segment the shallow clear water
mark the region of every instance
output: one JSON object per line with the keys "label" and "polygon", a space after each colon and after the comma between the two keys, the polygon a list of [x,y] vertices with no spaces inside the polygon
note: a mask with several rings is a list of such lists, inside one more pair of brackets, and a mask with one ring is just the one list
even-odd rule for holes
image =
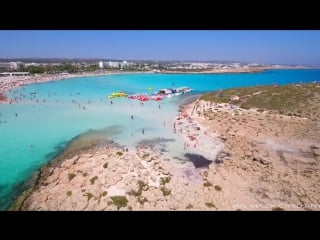
{"label": "shallow clear water", "polygon": [[[88,130],[116,126],[120,126],[121,133],[109,135],[105,137],[113,139],[118,143],[132,148],[139,140],[159,137],[176,140],[166,145],[174,157],[183,152],[183,143],[172,133],[172,122],[182,101],[190,95],[221,89],[233,87],[261,85],[274,83],[283,84],[297,82],[308,82],[320,79],[320,70],[273,70],[262,73],[250,74],[201,74],[197,75],[169,74],[138,74],[116,75],[70,79],[40,84],[35,84],[15,89],[8,94],[10,98],[21,97],[18,103],[0,105],[0,209],[7,209],[16,193],[16,185],[27,180],[35,170],[50,160],[55,153],[66,145],[66,143],[76,136]],[[134,93],[149,92],[148,87],[152,87],[154,92],[161,88],[187,86],[195,89],[192,93],[165,99],[159,102],[152,101],[144,102],[142,107],[139,101],[125,98],[114,98],[111,103],[107,97],[111,92],[125,91]]]}

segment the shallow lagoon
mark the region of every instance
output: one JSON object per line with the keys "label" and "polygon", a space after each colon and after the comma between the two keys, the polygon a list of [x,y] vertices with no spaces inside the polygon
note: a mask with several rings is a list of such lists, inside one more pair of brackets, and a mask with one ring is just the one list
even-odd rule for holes
{"label": "shallow lagoon", "polygon": [[[116,127],[118,131],[105,131],[105,137],[127,147],[133,147],[141,140],[154,138],[175,139],[166,143],[166,150],[174,156],[179,156],[183,151],[182,141],[176,137],[172,130],[172,120],[178,112],[179,105],[192,95],[222,89],[233,87],[261,85],[274,83],[283,84],[297,82],[308,82],[320,79],[320,70],[273,70],[262,73],[250,74],[192,74],[188,75],[180,74],[141,74],[113,75],[72,79],[39,84],[30,85],[13,90],[8,94],[10,98],[21,98],[18,103],[0,105],[0,140],[1,144],[0,153],[0,209],[7,209],[15,195],[20,192],[16,187],[27,180],[34,171],[47,162],[71,140],[78,135],[91,129],[103,129],[107,127]],[[124,91],[135,93],[150,93],[162,88],[187,86],[195,89],[190,94],[169,98],[159,102],[152,101],[144,102],[142,107],[139,101],[125,98],[114,98],[111,103],[107,96],[113,92]],[[149,91],[150,86],[153,90]]]}

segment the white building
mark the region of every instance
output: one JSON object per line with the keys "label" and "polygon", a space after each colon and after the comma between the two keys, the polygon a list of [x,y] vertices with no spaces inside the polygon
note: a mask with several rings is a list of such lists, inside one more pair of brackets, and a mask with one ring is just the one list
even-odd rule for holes
{"label": "white building", "polygon": [[104,68],[104,64],[103,61],[100,61],[99,64],[99,68],[102,68],[100,69]]}
{"label": "white building", "polygon": [[10,62],[10,69],[15,69],[16,70],[24,64],[21,62]]}
{"label": "white building", "polygon": [[0,73],[0,76],[28,76],[31,74],[28,72],[2,72],[4,73]]}
{"label": "white building", "polygon": [[1,68],[9,69],[13,69],[16,70],[24,64],[21,62],[1,62],[0,65]]}
{"label": "white building", "polygon": [[119,67],[120,62],[113,62],[109,61],[108,64],[108,66],[112,68],[116,68]]}

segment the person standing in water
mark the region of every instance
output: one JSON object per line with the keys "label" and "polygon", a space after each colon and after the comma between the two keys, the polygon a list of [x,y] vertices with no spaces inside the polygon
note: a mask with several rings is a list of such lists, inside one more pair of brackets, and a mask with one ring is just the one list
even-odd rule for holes
{"label": "person standing in water", "polygon": [[144,136],[144,129],[142,129],[142,133]]}
{"label": "person standing in water", "polygon": [[133,115],[131,115],[131,119],[133,120]]}

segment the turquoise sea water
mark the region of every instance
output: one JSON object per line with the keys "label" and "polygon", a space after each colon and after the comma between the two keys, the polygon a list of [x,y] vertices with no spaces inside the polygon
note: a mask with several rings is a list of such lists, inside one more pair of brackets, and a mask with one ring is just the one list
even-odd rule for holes
{"label": "turquoise sea water", "polygon": [[[172,120],[177,113],[179,105],[188,96],[215,90],[236,87],[262,85],[275,83],[280,84],[316,81],[320,81],[320,70],[271,70],[262,73],[248,74],[203,74],[195,75],[173,74],[129,74],[69,79],[46,83],[30,85],[13,90],[8,94],[11,99],[20,98],[18,103],[0,105],[0,209],[7,209],[17,193],[17,186],[27,180],[35,170],[47,162],[74,137],[88,130],[117,126],[120,132],[106,136],[127,147],[133,147],[139,140],[160,137],[176,140],[167,145],[167,150],[171,152],[173,156],[178,156],[182,151],[183,145],[172,131]],[[111,92],[125,91],[136,93],[146,92],[150,94],[149,87],[153,88],[152,93],[160,88],[188,86],[194,89],[192,93],[165,99],[159,102],[151,101],[145,102],[142,107],[139,101],[125,98],[114,98],[111,103],[107,97]]]}

